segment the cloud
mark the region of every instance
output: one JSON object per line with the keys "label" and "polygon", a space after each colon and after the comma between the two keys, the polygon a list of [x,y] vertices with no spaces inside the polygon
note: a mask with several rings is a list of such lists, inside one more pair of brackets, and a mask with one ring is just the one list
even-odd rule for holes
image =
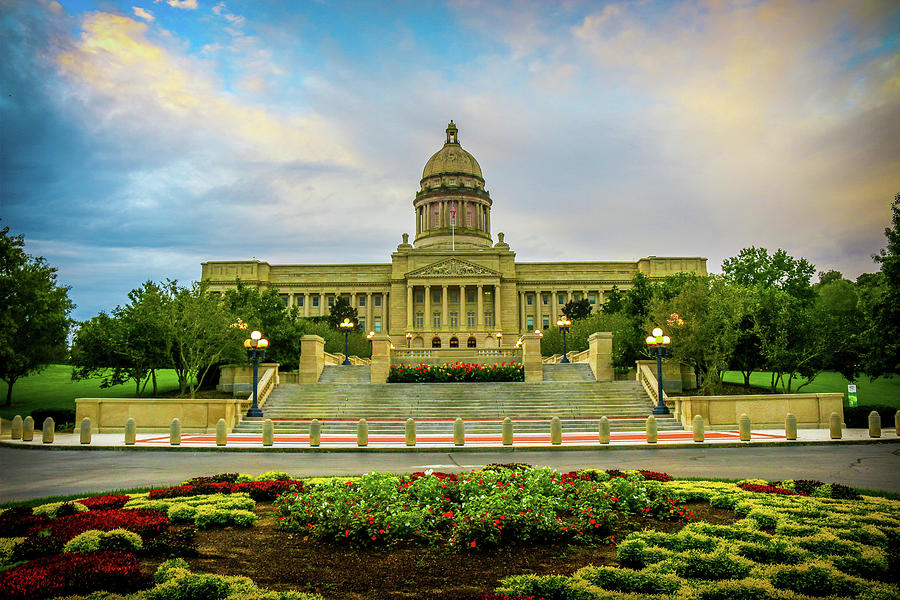
{"label": "cloud", "polygon": [[[195,10],[198,8],[198,4],[197,0],[165,0],[167,4],[175,8],[190,10]],[[156,4],[164,0],[156,0],[155,0]]]}
{"label": "cloud", "polygon": [[138,17],[148,22],[152,22],[156,19],[151,12],[140,7],[132,6],[133,13]]}

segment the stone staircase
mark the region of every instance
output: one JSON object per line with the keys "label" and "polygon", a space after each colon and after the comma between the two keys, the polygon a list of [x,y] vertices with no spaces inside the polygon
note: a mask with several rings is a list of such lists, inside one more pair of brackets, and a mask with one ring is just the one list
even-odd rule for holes
{"label": "stone staircase", "polygon": [[580,381],[596,381],[588,363],[571,363],[563,364],[557,363],[555,364],[543,364],[543,378],[544,382]]}
{"label": "stone staircase", "polygon": [[348,366],[327,365],[324,368],[319,380],[319,384],[370,384],[371,366],[365,366],[352,365]]}
{"label": "stone staircase", "polygon": [[[554,415],[562,419],[563,431],[596,432],[599,418],[606,415],[613,431],[644,431],[646,418],[652,411],[652,402],[638,382],[633,381],[601,382],[577,380],[576,376],[590,367],[582,365],[546,365],[555,376],[576,378],[576,380],[554,379],[540,383],[470,383],[393,384],[337,383],[345,378],[359,377],[363,381],[362,367],[326,367],[319,384],[282,384],[276,388],[263,408],[265,417],[274,420],[276,433],[308,433],[310,419],[318,418],[323,432],[355,435],[357,420],[367,418],[370,433],[403,435],[406,418],[416,419],[418,433],[452,434],[453,421],[460,416],[466,423],[466,432],[500,434],[503,417],[509,416],[514,422],[515,432],[549,432],[549,421]],[[657,416],[660,431],[683,429],[671,416]],[[243,421],[234,431],[261,433],[262,423],[258,421]],[[326,373],[337,380],[325,381]]]}

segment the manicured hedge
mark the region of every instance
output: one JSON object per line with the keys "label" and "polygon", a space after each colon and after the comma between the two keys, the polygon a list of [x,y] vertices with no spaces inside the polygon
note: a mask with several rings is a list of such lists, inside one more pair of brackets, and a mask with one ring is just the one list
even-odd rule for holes
{"label": "manicured hedge", "polygon": [[110,510],[92,511],[58,518],[41,524],[30,532],[47,531],[56,539],[65,542],[86,531],[93,530],[107,531],[120,528],[137,533],[143,538],[154,537],[165,531],[169,524],[166,514],[156,510],[142,509],[118,509]]}
{"label": "manicured hedge", "polygon": [[101,551],[86,553],[69,553],[37,559],[0,573],[0,597],[9,600],[36,600],[64,594],[104,590],[116,592],[127,592],[137,588],[143,583],[139,564],[133,553]]}
{"label": "manicured hedge", "polygon": [[452,382],[519,382],[524,381],[524,366],[514,362],[495,364],[457,363],[452,364],[434,365],[420,364],[416,366],[402,364],[398,365],[391,365],[387,379],[387,383],[419,383]]}

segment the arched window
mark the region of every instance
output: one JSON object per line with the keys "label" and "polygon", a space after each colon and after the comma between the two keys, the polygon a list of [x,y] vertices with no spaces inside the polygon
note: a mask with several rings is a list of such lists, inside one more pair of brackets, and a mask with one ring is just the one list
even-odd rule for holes
{"label": "arched window", "polygon": [[438,337],[434,337],[432,340],[432,348],[441,348],[441,339]]}
{"label": "arched window", "polygon": [[476,338],[474,337],[469,337],[467,341],[467,348],[475,348],[476,346]]}
{"label": "arched window", "polygon": [[459,342],[458,338],[454,337],[452,337],[449,341],[449,347],[452,348],[458,348],[459,346]]}

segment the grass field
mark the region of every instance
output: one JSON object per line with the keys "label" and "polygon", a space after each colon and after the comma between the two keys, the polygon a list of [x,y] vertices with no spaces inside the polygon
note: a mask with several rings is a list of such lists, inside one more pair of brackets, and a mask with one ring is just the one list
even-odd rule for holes
{"label": "grass field", "polygon": [[[900,377],[887,378],[880,378],[870,382],[865,376],[856,381],[858,401],[860,405],[881,405],[890,406],[900,409]],[[834,372],[825,372],[816,377],[812,383],[801,390],[802,393],[825,393],[840,392],[844,393],[846,403],[848,380],[838,373]],[[771,378],[771,372],[753,372],[751,376],[751,385],[769,389]],[[743,385],[743,376],[740,372],[731,371],[725,373],[724,382]],[[796,390],[796,383],[791,390]]]}
{"label": "grass field", "polygon": [[[13,387],[13,403],[12,407],[0,406],[0,417],[10,419],[16,415],[28,416],[33,410],[44,409],[75,409],[74,399],[80,397],[134,397],[135,391],[133,383],[125,384],[104,389],[100,389],[100,379],[93,379],[78,381],[71,381],[72,367],[67,365],[49,365],[45,370],[37,374],[18,380]],[[157,373],[158,391],[164,392],[176,389],[178,385],[174,370],[162,370]],[[6,382],[0,381],[0,399],[5,402],[7,387]],[[152,384],[148,384],[148,393],[152,393]]]}

